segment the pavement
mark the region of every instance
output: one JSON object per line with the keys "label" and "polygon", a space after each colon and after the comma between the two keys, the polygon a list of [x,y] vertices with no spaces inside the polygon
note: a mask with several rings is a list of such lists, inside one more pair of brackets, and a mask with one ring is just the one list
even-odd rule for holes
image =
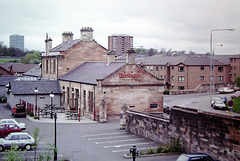
{"label": "pavement", "polygon": [[[75,123],[98,123],[98,121],[94,121],[84,116],[81,116],[80,118],[80,122],[77,118],[77,121],[76,119],[72,120],[74,119],[69,119],[67,118],[65,113],[57,113],[57,123],[72,123],[70,124]],[[34,117],[29,117],[31,116],[27,115],[27,118],[32,121],[36,122],[47,123],[52,123],[54,122],[54,118],[52,119],[48,117],[40,117],[39,121],[38,119],[34,119]]]}

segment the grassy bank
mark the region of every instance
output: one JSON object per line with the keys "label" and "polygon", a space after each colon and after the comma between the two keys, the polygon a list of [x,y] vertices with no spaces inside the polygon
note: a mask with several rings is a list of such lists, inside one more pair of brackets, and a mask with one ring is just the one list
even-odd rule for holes
{"label": "grassy bank", "polygon": [[0,63],[9,63],[7,62],[19,63],[20,61],[20,59],[0,59]]}

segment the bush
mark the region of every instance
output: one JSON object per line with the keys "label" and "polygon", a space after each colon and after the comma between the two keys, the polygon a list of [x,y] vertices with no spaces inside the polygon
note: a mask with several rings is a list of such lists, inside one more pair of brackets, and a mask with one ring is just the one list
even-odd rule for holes
{"label": "bush", "polygon": [[167,89],[165,92],[164,90],[164,95],[169,95],[170,93],[169,89],[168,91]]}
{"label": "bush", "polygon": [[0,97],[0,102],[2,103],[6,103],[7,102],[7,98],[5,97]]}

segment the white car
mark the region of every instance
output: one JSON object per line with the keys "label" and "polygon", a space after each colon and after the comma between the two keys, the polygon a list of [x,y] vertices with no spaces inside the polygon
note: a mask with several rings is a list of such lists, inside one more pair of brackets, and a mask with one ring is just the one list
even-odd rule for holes
{"label": "white car", "polygon": [[221,87],[220,89],[219,87],[219,91],[220,95],[222,93],[233,93],[234,91],[235,90],[228,87]]}
{"label": "white car", "polygon": [[216,100],[212,102],[212,107],[215,109],[225,109],[226,107],[225,103],[221,100]]}
{"label": "white car", "polygon": [[25,131],[26,127],[25,123],[19,123],[14,119],[1,119],[0,122],[0,124],[5,123],[3,124],[9,123],[13,123],[20,127],[23,131],[24,129]]}
{"label": "white car", "polygon": [[35,139],[27,133],[25,132],[13,132],[15,133],[10,133],[9,135],[4,138],[1,138],[0,141],[0,151],[4,151],[2,150],[9,148],[13,145],[15,145],[19,147],[21,149],[26,149],[27,151],[31,150],[33,145],[34,145],[35,141]]}

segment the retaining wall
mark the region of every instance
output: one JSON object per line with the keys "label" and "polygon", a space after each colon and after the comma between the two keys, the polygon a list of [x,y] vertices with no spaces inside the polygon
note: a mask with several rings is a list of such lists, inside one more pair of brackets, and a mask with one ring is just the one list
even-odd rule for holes
{"label": "retaining wall", "polygon": [[231,161],[240,160],[240,118],[224,115],[208,113],[204,112],[200,112],[196,110],[190,110],[174,108],[171,111],[170,118],[168,119],[157,116],[142,113],[131,111],[127,111],[126,130],[128,131],[160,143],[168,143],[171,139],[171,138],[180,136],[184,143],[184,147],[187,152],[199,152],[206,153],[217,159],[225,161]]}

